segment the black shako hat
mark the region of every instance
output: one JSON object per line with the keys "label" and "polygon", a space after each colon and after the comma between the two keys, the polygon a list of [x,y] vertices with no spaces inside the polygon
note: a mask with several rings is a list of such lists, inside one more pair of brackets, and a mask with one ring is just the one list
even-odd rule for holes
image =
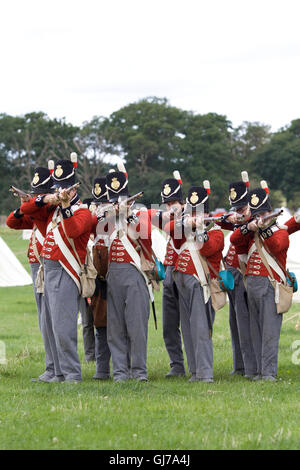
{"label": "black shako hat", "polygon": [[166,202],[176,201],[183,202],[182,186],[182,182],[180,174],[178,170],[174,170],[173,173],[173,178],[169,178],[165,179],[162,183],[161,190],[161,195],[162,203],[168,203]]}
{"label": "black shako hat", "polygon": [[251,215],[253,216],[262,212],[268,211],[272,211],[272,208],[269,199],[269,192],[262,188],[255,188],[249,192],[249,206],[251,211]]}
{"label": "black shako hat", "polygon": [[229,201],[231,205],[232,208],[238,209],[247,205],[249,201],[249,193],[248,188],[245,182],[241,181],[237,181],[235,182],[231,182],[229,185]]}
{"label": "black shako hat", "polygon": [[163,181],[161,189],[161,193],[162,203],[166,203],[172,201],[178,201],[182,202],[183,200],[182,188],[181,185],[177,179],[173,178],[168,178]]}
{"label": "black shako hat", "polygon": [[106,177],[98,177],[94,179],[92,193],[94,202],[108,202],[108,191],[106,187]]}
{"label": "black shako hat", "polygon": [[49,169],[44,167],[38,167],[34,169],[34,174],[33,178],[31,182],[31,193],[38,194],[45,194],[50,193],[54,190],[51,189],[53,184],[53,179],[52,181],[51,173]]}
{"label": "black shako hat", "polygon": [[202,204],[204,205],[204,211],[205,213],[209,213],[209,205],[208,201],[209,195],[208,190],[204,188],[199,186],[193,186],[188,190],[188,194],[186,200],[187,204],[191,206],[192,208],[196,208]]}
{"label": "black shako hat", "polygon": [[55,163],[52,175],[53,181],[53,188],[68,188],[72,186],[76,183],[75,170],[77,167],[77,154],[73,151],[70,156],[71,160],[60,160]]}
{"label": "black shako hat", "polygon": [[126,174],[122,171],[110,171],[106,177],[106,188],[108,193],[107,198],[109,202],[114,202],[118,201],[119,197],[124,198],[129,197],[128,190],[128,180]]}

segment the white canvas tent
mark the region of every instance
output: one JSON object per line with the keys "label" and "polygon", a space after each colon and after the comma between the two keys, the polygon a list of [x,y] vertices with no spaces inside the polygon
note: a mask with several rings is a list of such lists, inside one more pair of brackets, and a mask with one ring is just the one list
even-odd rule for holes
{"label": "white canvas tent", "polygon": [[33,283],[31,277],[1,237],[0,238],[0,287],[19,286],[29,285]]}

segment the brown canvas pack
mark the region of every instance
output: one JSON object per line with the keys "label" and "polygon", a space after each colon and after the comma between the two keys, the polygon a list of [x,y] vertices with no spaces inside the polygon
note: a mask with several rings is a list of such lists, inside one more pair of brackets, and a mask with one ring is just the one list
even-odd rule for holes
{"label": "brown canvas pack", "polygon": [[217,311],[224,307],[226,304],[226,292],[222,290],[219,284],[218,278],[215,278],[211,279],[210,275],[209,266],[208,268],[209,265],[214,272],[216,272],[215,271],[211,265],[207,260],[205,257],[204,257],[199,253],[200,260],[202,264],[206,276],[209,280],[209,282],[211,297],[212,305],[215,311]]}
{"label": "brown canvas pack", "polygon": [[[91,303],[90,305],[93,313],[94,323],[95,327],[107,327],[107,303],[106,298],[103,298],[100,291],[98,295],[93,295],[91,298]],[[102,247],[94,246],[92,250],[93,256],[93,262],[98,274],[99,278],[103,279],[103,283],[105,280],[108,268],[108,247]]]}

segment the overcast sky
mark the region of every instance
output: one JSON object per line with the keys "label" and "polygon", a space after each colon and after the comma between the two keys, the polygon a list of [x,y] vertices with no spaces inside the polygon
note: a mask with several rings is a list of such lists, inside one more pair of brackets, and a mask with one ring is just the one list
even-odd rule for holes
{"label": "overcast sky", "polygon": [[213,112],[225,115],[236,126],[245,121],[268,123],[274,131],[300,117],[300,0],[68,0],[2,0],[0,6],[0,42],[1,46],[0,93],[0,112],[17,116],[32,111],[43,111],[53,118],[65,117],[68,122],[79,125],[97,115],[107,116],[128,104],[148,96],[166,97],[171,105],[200,114]]}

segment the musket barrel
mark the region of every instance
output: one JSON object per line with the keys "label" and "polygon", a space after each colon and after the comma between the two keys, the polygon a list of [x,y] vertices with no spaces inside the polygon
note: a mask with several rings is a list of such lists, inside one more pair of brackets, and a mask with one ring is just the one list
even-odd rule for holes
{"label": "musket barrel", "polygon": [[11,191],[12,192],[14,196],[19,197],[30,197],[30,194],[27,193],[22,190],[19,189],[12,185],[11,185],[9,189],[9,191]]}
{"label": "musket barrel", "polygon": [[[281,210],[277,211],[275,211],[267,215],[262,217],[261,220],[264,221],[268,220],[269,219],[276,218],[282,214],[283,212],[282,208]],[[258,217],[259,219],[259,214]]]}

